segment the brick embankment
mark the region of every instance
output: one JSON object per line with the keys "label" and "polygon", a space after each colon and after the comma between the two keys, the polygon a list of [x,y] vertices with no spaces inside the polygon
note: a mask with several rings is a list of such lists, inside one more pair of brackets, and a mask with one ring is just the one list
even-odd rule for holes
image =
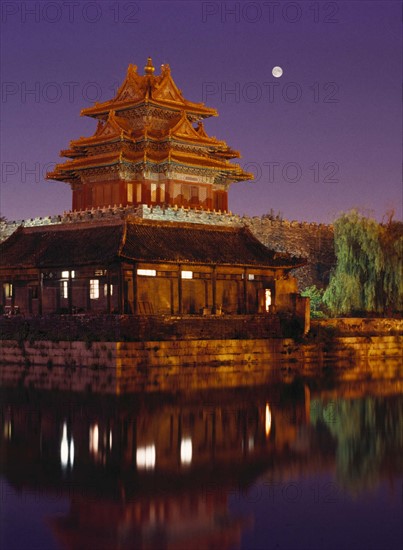
{"label": "brick embankment", "polygon": [[176,340],[246,339],[280,337],[281,333],[280,319],[275,315],[200,316],[196,315],[183,316],[159,315],[56,315],[25,317],[20,316],[0,317],[1,339],[16,340],[87,341],[116,342],[137,341],[141,342],[149,340],[155,341]]}
{"label": "brick embankment", "polygon": [[58,390],[87,391],[116,394],[141,391],[172,391],[207,388],[255,385],[292,379],[297,376],[318,377],[325,375],[348,380],[357,379],[403,379],[401,356],[403,335],[384,335],[374,337],[364,336],[340,337],[321,343],[298,343],[293,339],[205,340],[182,340],[131,342],[59,342],[39,341],[31,342],[3,341],[0,351],[0,384]]}

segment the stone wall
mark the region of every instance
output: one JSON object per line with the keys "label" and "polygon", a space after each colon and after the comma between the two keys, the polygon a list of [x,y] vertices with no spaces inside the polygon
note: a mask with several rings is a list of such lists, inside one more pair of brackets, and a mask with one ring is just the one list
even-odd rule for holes
{"label": "stone wall", "polygon": [[7,386],[33,387],[40,389],[83,391],[118,394],[133,392],[153,392],[256,385],[279,381],[289,381],[296,377],[319,377],[325,375],[344,380],[368,379],[401,379],[403,375],[401,356],[403,336],[389,336],[336,338],[326,343],[298,343],[290,339],[210,340],[174,340],[162,342],[149,341],[141,342],[93,342],[90,347],[84,342],[55,342],[43,341],[27,342],[3,341],[0,350],[0,385]]}
{"label": "stone wall", "polygon": [[314,330],[319,327],[330,330],[337,331],[337,335],[349,336],[360,335],[372,336],[387,335],[403,334],[403,319],[385,318],[352,318],[345,317],[343,318],[339,318],[315,320],[311,321],[312,327]]}
{"label": "stone wall", "polygon": [[51,315],[26,318],[20,316],[0,317],[1,338],[20,341],[52,340],[57,342],[66,340],[90,342],[131,341],[198,340],[267,338],[281,335],[281,328],[278,316],[272,315],[201,316],[197,315],[184,316],[166,315]]}
{"label": "stone wall", "polygon": [[244,218],[246,224],[252,232],[263,244],[277,251],[284,252],[307,259],[307,265],[296,270],[294,274],[298,281],[300,289],[313,285],[323,288],[328,284],[330,272],[335,263],[333,227],[329,225],[309,223],[292,222],[285,220],[274,220],[263,217],[254,217],[252,218]]}

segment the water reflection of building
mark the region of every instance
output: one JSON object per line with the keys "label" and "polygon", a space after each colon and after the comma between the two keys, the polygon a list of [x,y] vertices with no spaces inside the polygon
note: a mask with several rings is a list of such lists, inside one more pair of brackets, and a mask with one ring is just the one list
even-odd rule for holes
{"label": "water reflection of building", "polygon": [[228,512],[228,495],[246,486],[266,470],[275,459],[288,461],[296,453],[291,450],[297,441],[299,427],[309,421],[303,389],[293,401],[274,391],[265,391],[246,394],[238,392],[219,393],[205,404],[197,399],[175,400],[162,403],[138,400],[126,400],[64,401],[43,395],[37,401],[15,398],[2,400],[2,443],[5,475],[12,484],[72,496],[69,516],[51,523],[57,537],[67,548],[150,548],[173,547],[178,548],[233,547],[238,545],[245,519],[237,520],[231,519]]}
{"label": "water reflection of building", "polygon": [[[288,482],[294,491],[298,480],[331,472],[340,486],[354,492],[377,486],[382,478],[392,480],[402,473],[402,453],[403,399],[398,395],[399,383],[380,387],[376,380],[372,386],[348,387],[343,389],[310,392],[307,387],[299,386],[223,391],[175,397],[152,396],[120,399],[101,397],[56,396],[52,394],[6,394],[1,400],[1,469],[9,483],[19,489],[70,498],[70,510],[66,517],[49,520],[58,542],[67,548],[176,548],[237,547],[250,517],[233,518],[229,510],[229,501],[244,495],[249,488],[261,486],[268,503],[274,490],[279,496]],[[291,499],[296,495],[291,492],[285,495]]]}

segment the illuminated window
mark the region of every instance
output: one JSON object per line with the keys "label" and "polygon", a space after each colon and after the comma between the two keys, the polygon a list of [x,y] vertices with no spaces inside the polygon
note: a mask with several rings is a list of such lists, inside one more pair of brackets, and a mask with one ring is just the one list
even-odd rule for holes
{"label": "illuminated window", "polygon": [[193,272],[191,271],[182,271],[181,274],[181,278],[184,279],[192,279],[193,277]]}
{"label": "illuminated window", "polygon": [[182,184],[182,194],[184,199],[188,201],[190,198],[190,189],[188,185],[184,184],[183,186]]}
{"label": "illuminated window", "polygon": [[272,302],[271,290],[269,289],[265,289],[265,311],[268,313]]}
{"label": "illuminated window", "polygon": [[155,183],[151,183],[151,202],[156,202],[157,198],[157,184]]}
{"label": "illuminated window", "polygon": [[4,283],[3,286],[4,291],[6,299],[7,298],[12,298],[13,292],[13,287],[12,283]]}
{"label": "illuminated window", "polygon": [[136,198],[138,203],[141,203],[142,199],[142,185],[141,183],[137,183],[137,194]]}
{"label": "illuminated window", "polygon": [[132,183],[128,183],[127,186],[127,201],[128,203],[132,203],[133,201],[133,185]]}
{"label": "illuminated window", "polygon": [[161,202],[165,202],[165,184],[160,184],[160,200]]}
{"label": "illuminated window", "polygon": [[93,279],[91,280],[90,281],[90,299],[98,299],[99,297],[99,280],[97,279]]}
{"label": "illuminated window", "polygon": [[[106,297],[108,293],[108,286],[107,284],[104,284],[104,296]],[[113,294],[113,285],[111,284],[110,286],[109,284],[110,288],[110,296],[114,295]]]}
{"label": "illuminated window", "polygon": [[61,281],[61,298],[66,299],[68,298],[68,281]]}
{"label": "illuminated window", "polygon": [[69,274],[71,274],[71,278],[75,278],[75,272],[73,269],[70,273],[67,269],[67,271],[62,271],[61,274],[61,278],[63,279],[67,279],[69,278]]}
{"label": "illuminated window", "polygon": [[254,280],[255,276],[254,274],[248,274],[248,279],[250,280]]}
{"label": "illuminated window", "polygon": [[148,269],[137,269],[137,274],[141,276],[150,276],[155,277],[156,275],[156,270]]}
{"label": "illuminated window", "polygon": [[179,184],[175,183],[173,187],[174,189],[173,195],[174,193],[174,199],[176,199],[180,197],[181,193],[181,184]]}

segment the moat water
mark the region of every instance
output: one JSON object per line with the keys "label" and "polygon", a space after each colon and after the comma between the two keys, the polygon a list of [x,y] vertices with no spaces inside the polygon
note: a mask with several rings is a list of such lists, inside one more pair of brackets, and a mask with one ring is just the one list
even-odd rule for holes
{"label": "moat water", "polygon": [[298,382],[253,388],[171,395],[140,395],[121,398],[5,389],[1,392],[1,469],[0,548],[20,550],[176,548],[354,550],[389,550],[402,548],[403,486],[403,403],[402,382],[384,381],[350,383]]}

